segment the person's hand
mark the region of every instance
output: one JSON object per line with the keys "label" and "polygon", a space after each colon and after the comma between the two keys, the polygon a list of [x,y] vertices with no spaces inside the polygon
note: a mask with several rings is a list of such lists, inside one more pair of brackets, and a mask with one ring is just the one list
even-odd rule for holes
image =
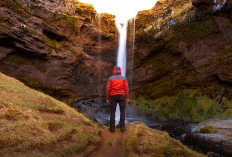
{"label": "person's hand", "polygon": [[111,102],[109,101],[111,100],[107,100],[107,103]]}
{"label": "person's hand", "polygon": [[126,99],[126,102],[129,102],[129,99]]}

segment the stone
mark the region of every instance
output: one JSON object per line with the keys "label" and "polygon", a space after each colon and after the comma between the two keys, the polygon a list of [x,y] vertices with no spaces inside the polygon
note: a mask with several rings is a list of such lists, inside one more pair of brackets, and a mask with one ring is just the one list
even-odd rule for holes
{"label": "stone", "polygon": [[[105,86],[107,79],[112,73],[112,69],[114,65],[117,47],[117,33],[113,15],[104,14],[97,17],[96,12],[92,5],[86,4],[76,1],[67,2],[62,0],[52,1],[41,0],[37,1],[25,0],[22,2],[26,9],[12,1],[2,0],[0,11],[0,71],[3,73],[23,81],[27,78],[26,84],[32,87],[34,86],[28,83],[30,79],[37,80],[38,89],[61,100],[65,100],[80,97],[93,97],[97,95],[103,95]],[[99,40],[93,40],[94,35],[102,38]],[[15,9],[11,6],[16,5]],[[47,86],[51,87],[44,90]],[[99,26],[100,21],[101,27]]]}

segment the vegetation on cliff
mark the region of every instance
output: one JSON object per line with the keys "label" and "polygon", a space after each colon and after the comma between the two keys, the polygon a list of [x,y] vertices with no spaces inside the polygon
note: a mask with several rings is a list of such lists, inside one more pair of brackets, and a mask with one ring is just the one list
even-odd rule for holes
{"label": "vegetation on cliff", "polygon": [[[96,145],[102,141],[99,135],[100,128],[82,115],[67,105],[47,95],[29,88],[22,83],[1,73],[0,74],[0,146],[0,156],[18,156],[22,155],[31,156],[41,156],[45,155],[54,156],[65,156],[83,152],[87,153],[95,148]],[[87,148],[88,152],[85,152]]]}
{"label": "vegetation on cliff", "polygon": [[176,1],[168,0],[161,0],[157,2],[156,6],[149,10],[139,12],[136,18],[136,45],[134,61],[134,83],[135,89],[133,92],[134,103],[147,115],[157,120],[174,120],[193,121],[193,122],[205,120],[211,118],[228,118],[232,116],[231,109],[232,91],[231,67],[231,44],[232,38],[226,35],[232,33],[231,20],[231,9],[229,0],[220,11],[214,11],[215,4],[213,2],[181,0]]}
{"label": "vegetation on cliff", "polygon": [[[152,119],[164,121],[167,120],[177,120],[189,122],[198,122],[203,121],[208,119],[219,118],[228,118],[232,117],[232,100],[229,101],[227,97],[222,97],[222,95],[217,95],[216,90],[221,86],[216,87],[212,87],[204,91],[204,89],[187,90],[183,90],[179,92],[176,96],[166,96],[153,100],[146,97],[142,96],[142,94],[134,98],[132,102],[139,110]],[[220,89],[221,94],[224,93],[224,89]],[[203,92],[209,92],[207,95]],[[217,88],[216,89],[211,88]]]}
{"label": "vegetation on cliff", "polygon": [[[113,63],[117,45],[117,32],[115,24],[115,16],[106,13],[98,15],[93,6],[89,4],[82,3],[76,0],[62,0],[50,1],[42,0],[38,1],[30,0],[2,0],[0,7],[0,36],[1,44],[0,68],[3,73],[21,80],[30,87],[44,92],[62,101],[69,103],[78,97],[92,96],[103,92],[105,86],[105,82],[111,71],[103,73],[95,69],[108,69]],[[93,91],[91,85],[99,89]],[[91,86],[86,87],[87,84]]]}

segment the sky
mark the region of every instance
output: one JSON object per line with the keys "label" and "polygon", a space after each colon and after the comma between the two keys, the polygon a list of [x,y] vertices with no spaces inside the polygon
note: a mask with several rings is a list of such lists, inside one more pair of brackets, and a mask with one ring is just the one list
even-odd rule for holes
{"label": "sky", "polygon": [[112,14],[116,16],[116,21],[122,23],[124,23],[130,19],[135,17],[138,11],[140,11],[150,9],[154,6],[157,1],[158,0],[78,0],[81,2],[85,3],[89,3],[93,5],[95,9],[98,13],[102,13],[106,12],[110,14]]}

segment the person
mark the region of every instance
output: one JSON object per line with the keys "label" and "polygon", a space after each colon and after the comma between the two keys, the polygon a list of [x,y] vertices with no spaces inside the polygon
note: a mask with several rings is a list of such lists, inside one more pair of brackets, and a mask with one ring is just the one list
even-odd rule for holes
{"label": "person", "polygon": [[110,117],[110,131],[113,132],[115,131],[115,115],[117,104],[118,103],[119,103],[120,109],[120,122],[119,122],[122,133],[125,129],[125,114],[126,102],[129,102],[128,93],[129,92],[128,88],[128,84],[126,78],[123,76],[121,76],[121,67],[117,66],[115,66],[113,70],[113,75],[110,77],[109,78],[107,82],[107,100],[108,104],[110,101],[110,108],[111,112]]}

